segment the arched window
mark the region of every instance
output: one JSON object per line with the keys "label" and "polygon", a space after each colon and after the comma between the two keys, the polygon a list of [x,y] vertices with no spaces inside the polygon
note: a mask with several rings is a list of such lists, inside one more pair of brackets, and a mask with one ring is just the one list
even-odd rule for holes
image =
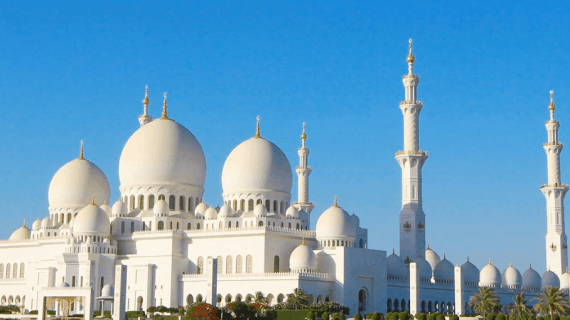
{"label": "arched window", "polygon": [[236,212],[237,212],[237,200],[233,200],[233,211]]}
{"label": "arched window", "polygon": [[191,230],[191,223],[188,223],[187,226],[187,230]]}
{"label": "arched window", "polygon": [[175,210],[175,206],[176,200],[174,195],[170,195],[169,198],[169,209],[171,210]]}
{"label": "arched window", "polygon": [[150,195],[148,201],[148,207],[149,209],[153,209],[154,205],[154,195]]}
{"label": "arched window", "polygon": [[228,304],[231,302],[232,298],[233,297],[229,294],[227,295],[226,295],[225,299],[225,303]]}
{"label": "arched window", "polygon": [[273,212],[277,212],[278,206],[278,201],[275,200],[273,203]]}
{"label": "arched window", "polygon": [[223,222],[220,221],[219,224],[219,229],[222,229],[223,227]]}
{"label": "arched window", "polygon": [[188,212],[193,212],[193,199],[194,198],[190,197],[188,199]]}
{"label": "arched window", "polygon": [[184,211],[185,209],[185,198],[182,196],[180,196],[179,199],[179,209],[180,211]]}
{"label": "arched window", "polygon": [[262,200],[261,199],[257,199],[256,203],[257,204],[255,205],[262,204]]}
{"label": "arched window", "polygon": [[240,210],[243,211],[245,210],[245,200],[243,199],[241,200],[240,201]]}
{"label": "arched window", "polygon": [[242,256],[240,255],[239,254],[236,258],[236,273],[242,273],[242,264],[243,264],[242,260]]}
{"label": "arched window", "polygon": [[152,231],[152,221],[150,221],[149,224],[149,231]]}
{"label": "arched window", "polygon": [[124,234],[125,230],[125,223],[123,220],[121,223],[121,234]]}
{"label": "arched window", "polygon": [[363,239],[360,239],[359,242],[359,246],[360,248],[364,248],[364,244]]}
{"label": "arched window", "polygon": [[248,202],[248,211],[252,211],[254,208],[254,200],[252,199],[251,198]]}
{"label": "arched window", "polygon": [[134,227],[134,222],[131,222],[130,228],[130,232],[133,233],[134,231],[135,225]]}
{"label": "arched window", "polygon": [[194,300],[192,295],[190,294],[189,294],[186,299],[187,305],[190,305],[194,303]]}
{"label": "arched window", "polygon": [[283,209],[284,204],[282,200],[280,203],[280,213],[283,213],[284,211],[284,207]]}
{"label": "arched window", "polygon": [[176,230],[179,230],[180,229],[179,222],[177,222],[176,226]]}
{"label": "arched window", "polygon": [[75,276],[72,276],[72,280],[71,287],[75,287],[76,283],[75,282]]}
{"label": "arched window", "polygon": [[237,294],[235,298],[236,303],[237,302],[241,302],[242,301],[242,297],[241,294]]}
{"label": "arched window", "polygon": [[230,220],[228,223],[228,228],[231,228],[232,224]]}
{"label": "arched window", "polygon": [[15,262],[13,265],[13,278],[17,278],[18,277],[18,273],[17,270],[18,266]]}
{"label": "arched window", "polygon": [[202,257],[200,257],[198,258],[197,267],[197,273],[199,274],[203,274],[204,269],[203,271],[204,262]]}
{"label": "arched window", "polygon": [[236,221],[236,228],[239,228],[239,223],[240,222]]}
{"label": "arched window", "polygon": [[252,273],[252,256],[250,255],[249,254],[246,258],[246,273]]}
{"label": "arched window", "polygon": [[280,268],[279,269],[280,264],[280,260],[278,255],[277,254],[274,258],[274,272],[279,272]]}
{"label": "arched window", "polygon": [[110,234],[114,234],[113,233],[114,222],[111,222],[110,225]]}
{"label": "arched window", "polygon": [[201,227],[200,223],[197,223],[197,225],[196,229],[199,230],[201,229]]}
{"label": "arched window", "polygon": [[142,210],[144,209],[144,197],[143,195],[139,195],[139,201],[138,208]]}
{"label": "arched window", "polygon": [[130,200],[129,202],[131,211],[135,209],[135,199],[134,195],[132,195],[130,196]]}
{"label": "arched window", "polygon": [[24,278],[25,274],[25,267],[24,263],[21,263],[20,266],[20,278]]}
{"label": "arched window", "polygon": [[54,224],[57,224],[58,222],[58,215],[56,214],[54,215],[52,215],[52,219],[54,220]]}
{"label": "arched window", "polygon": [[104,286],[104,277],[101,277],[100,282],[100,291],[99,295],[103,294],[102,293],[102,290]]}
{"label": "arched window", "polygon": [[279,303],[283,303],[284,299],[284,295],[283,294],[279,294],[277,298],[277,302]]}
{"label": "arched window", "polygon": [[164,223],[163,221],[159,221],[157,226],[157,230],[163,230],[164,228]]}
{"label": "arched window", "polygon": [[226,259],[226,272],[227,274],[231,274],[232,272],[232,258],[231,256],[227,256]]}
{"label": "arched window", "polygon": [[196,299],[196,303],[197,302],[199,303],[203,301],[203,298],[201,294],[198,294]]}
{"label": "arched window", "polygon": [[299,226],[300,227],[298,222],[296,225],[296,229],[299,230]]}
{"label": "arched window", "polygon": [[4,278],[4,264],[0,264],[0,279]]}
{"label": "arched window", "polygon": [[160,200],[164,200],[166,203],[166,199],[164,194],[160,194],[157,199]]}
{"label": "arched window", "polygon": [[218,256],[217,259],[217,272],[218,274],[222,274],[223,272],[223,260],[222,256]]}
{"label": "arched window", "polygon": [[291,229],[291,222],[288,223],[288,228]]}
{"label": "arched window", "polygon": [[258,224],[259,227],[263,227],[263,221],[259,221]]}
{"label": "arched window", "polygon": [[173,228],[173,224],[172,220],[169,224],[169,230],[172,230]]}
{"label": "arched window", "polygon": [[199,198],[195,198],[194,208],[196,208],[199,204],[200,203]]}
{"label": "arched window", "polygon": [[402,299],[401,304],[401,309],[402,311],[406,311],[407,310],[406,307],[406,300],[404,299]]}
{"label": "arched window", "polygon": [[68,213],[67,216],[67,223],[69,224],[71,220],[71,213]]}

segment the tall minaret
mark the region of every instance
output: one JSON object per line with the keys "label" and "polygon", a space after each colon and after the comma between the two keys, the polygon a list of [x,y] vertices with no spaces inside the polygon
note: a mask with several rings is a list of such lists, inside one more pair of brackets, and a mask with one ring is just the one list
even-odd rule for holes
{"label": "tall minaret", "polygon": [[419,115],[423,106],[422,102],[417,100],[417,87],[419,83],[419,76],[413,74],[413,64],[415,59],[412,53],[412,41],[410,38],[409,43],[409,54],[407,58],[409,73],[403,76],[403,84],[405,88],[405,101],[400,102],[400,108],[404,117],[404,150],[396,153],[396,159],[400,165],[402,170],[402,209],[400,215],[400,256],[407,261],[416,261],[417,257],[424,257],[425,247],[425,215],[422,209],[422,176],[421,171],[424,163],[428,156],[428,152],[420,151],[419,146]]}
{"label": "tall minaret", "polygon": [[309,202],[309,178],[312,168],[308,166],[308,157],[310,152],[310,148],[306,148],[306,140],[307,136],[305,130],[305,124],[303,121],[303,131],[301,137],[302,143],[302,147],[298,149],[299,159],[299,165],[296,170],[298,177],[298,201],[294,203],[295,207],[299,210],[304,210],[309,215],[314,207],[314,203]]}
{"label": "tall minaret", "polygon": [[148,115],[149,98],[148,97],[148,86],[146,86],[145,89],[145,96],[142,102],[143,102],[143,107],[144,107],[142,115],[139,115],[139,122],[141,126],[141,127],[148,123],[152,121],[152,116]]}
{"label": "tall minaret", "polygon": [[546,198],[547,206],[547,223],[546,244],[546,264],[547,270],[553,271],[560,277],[565,271],[568,265],[567,246],[567,239],[564,228],[564,199],[565,195],[568,190],[568,185],[561,184],[560,173],[560,154],[564,145],[558,141],[558,136],[559,122],[554,119],[555,106],[553,102],[553,91],[550,91],[550,103],[549,107],[550,113],[550,120],[546,121],[545,125],[548,133],[548,142],[543,145],[547,155],[548,179],[548,184],[541,186],[541,189]]}

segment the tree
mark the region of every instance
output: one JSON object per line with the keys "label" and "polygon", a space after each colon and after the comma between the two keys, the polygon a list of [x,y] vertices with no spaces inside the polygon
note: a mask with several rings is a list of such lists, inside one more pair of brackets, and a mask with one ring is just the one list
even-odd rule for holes
{"label": "tree", "polygon": [[565,292],[556,287],[547,287],[536,298],[537,302],[534,309],[541,314],[547,314],[551,316],[551,320],[554,320],[554,314],[563,315],[570,306],[570,304],[568,301],[568,293]]}
{"label": "tree", "polygon": [[531,310],[527,305],[527,300],[526,300],[524,292],[520,292],[513,298],[514,304],[510,304],[506,307],[511,319],[514,320],[519,320],[530,319],[533,314]]}
{"label": "tree", "polygon": [[471,297],[468,304],[474,311],[481,314],[486,317],[487,313],[491,312],[495,310],[499,307],[499,300],[494,289],[483,287]]}
{"label": "tree", "polygon": [[301,306],[308,305],[308,301],[305,293],[302,289],[298,288],[296,288],[292,294],[288,294],[287,305],[294,306],[296,310],[298,306]]}
{"label": "tree", "polygon": [[267,304],[267,300],[265,296],[264,296],[262,292],[258,291],[259,292],[256,292],[254,300],[255,303],[263,304]]}

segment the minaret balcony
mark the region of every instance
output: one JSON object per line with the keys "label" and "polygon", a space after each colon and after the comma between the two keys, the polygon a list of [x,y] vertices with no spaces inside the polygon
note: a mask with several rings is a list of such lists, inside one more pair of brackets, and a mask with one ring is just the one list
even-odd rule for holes
{"label": "minaret balcony", "polygon": [[403,79],[410,78],[412,78],[419,79],[419,75],[413,74],[407,74],[403,76]]}
{"label": "minaret balcony", "polygon": [[544,146],[559,146],[563,145],[562,143],[558,142],[547,142],[542,145]]}
{"label": "minaret balcony", "polygon": [[541,189],[548,188],[564,189],[568,189],[569,186],[564,184],[554,183],[556,184],[547,184],[541,185]]}
{"label": "minaret balcony", "polygon": [[400,105],[408,105],[406,104],[413,105],[419,105],[423,106],[423,102],[415,100],[416,101],[400,101]]}
{"label": "minaret balcony", "polygon": [[396,152],[396,156],[408,155],[417,156],[424,156],[426,157],[430,154],[426,151],[414,150],[403,150]]}

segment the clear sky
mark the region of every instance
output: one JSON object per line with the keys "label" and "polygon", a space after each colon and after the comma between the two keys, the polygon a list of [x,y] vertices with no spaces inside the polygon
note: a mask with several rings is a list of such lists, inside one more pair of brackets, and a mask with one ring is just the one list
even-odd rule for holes
{"label": "clear sky", "polygon": [[[418,98],[425,103],[421,116],[421,149],[430,152],[423,170],[427,241],[434,250],[454,263],[463,263],[467,256],[481,269],[490,257],[501,271],[511,262],[523,273],[531,262],[539,272],[545,271],[545,200],[539,188],[546,180],[546,157],[541,145],[547,140],[544,121],[548,119],[549,90],[554,89],[557,119],[561,121],[560,140],[570,142],[570,2],[565,1],[326,1],[148,1],[39,2],[25,1],[3,2],[0,11],[0,110],[3,117],[0,144],[0,238],[6,239],[26,218],[29,222],[47,215],[47,192],[50,180],[59,167],[78,156],[79,140],[85,139],[85,156],[105,172],[111,185],[113,202],[119,198],[118,161],[126,140],[137,128],[145,84],[150,86],[150,113],[159,116],[163,91],[169,94],[169,116],[190,129],[202,144],[207,159],[206,202],[211,205],[222,204],[221,171],[226,157],[234,147],[255,134],[255,116],[261,115],[262,136],[279,145],[296,167],[302,122],[306,120],[311,173],[311,201],[317,203],[312,215],[312,227],[337,194],[340,206],[359,215],[362,226],[368,228],[370,247],[390,252],[399,246],[398,219],[401,202],[401,171],[393,155],[403,147],[402,116],[398,106],[404,94],[401,78],[407,71],[408,38],[414,38],[415,72],[421,76]],[[562,181],[570,184],[570,151],[562,152]],[[292,193],[296,200],[296,179]]]}

